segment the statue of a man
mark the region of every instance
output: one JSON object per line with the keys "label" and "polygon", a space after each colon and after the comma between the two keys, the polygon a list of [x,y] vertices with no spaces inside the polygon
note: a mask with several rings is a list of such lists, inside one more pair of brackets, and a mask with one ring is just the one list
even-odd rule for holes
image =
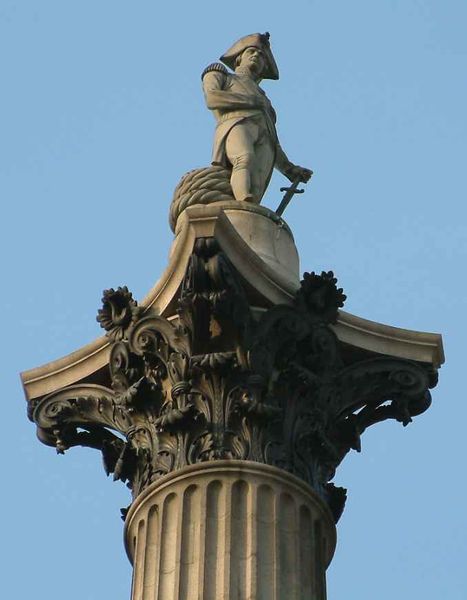
{"label": "statue of a man", "polygon": [[[263,78],[277,80],[279,76],[278,69],[270,48],[269,35],[256,33],[244,37],[237,41],[220,59],[225,64],[215,63],[208,66],[202,74],[203,89],[208,108],[213,111],[217,124],[214,141],[212,163],[233,169],[230,181],[235,200],[259,203],[264,195],[274,167],[292,181],[299,180],[305,182],[311,178],[312,171],[291,163],[280,146],[275,126],[276,114],[264,91],[258,85]],[[229,72],[224,65],[230,67],[235,73]]]}

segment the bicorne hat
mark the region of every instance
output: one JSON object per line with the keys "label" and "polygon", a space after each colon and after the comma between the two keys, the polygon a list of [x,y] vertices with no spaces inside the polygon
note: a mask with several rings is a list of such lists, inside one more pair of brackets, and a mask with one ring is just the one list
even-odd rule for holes
{"label": "bicorne hat", "polygon": [[265,34],[256,33],[245,36],[239,40],[220,57],[220,60],[226,65],[234,71],[236,59],[246,48],[253,47],[259,48],[263,51],[266,63],[264,70],[260,77],[263,79],[271,79],[275,80],[279,79],[279,71],[271,50],[269,40],[270,35],[267,31]]}

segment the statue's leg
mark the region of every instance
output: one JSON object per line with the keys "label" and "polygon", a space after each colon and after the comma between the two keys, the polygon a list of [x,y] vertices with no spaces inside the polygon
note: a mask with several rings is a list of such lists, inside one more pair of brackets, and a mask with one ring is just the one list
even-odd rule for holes
{"label": "statue's leg", "polygon": [[269,183],[274,166],[276,153],[276,148],[271,139],[269,132],[265,129],[260,128],[258,138],[255,144],[255,167],[252,172],[251,183],[251,189],[257,203],[260,203],[263,196]]}
{"label": "statue's leg", "polygon": [[252,174],[254,173],[256,165],[255,146],[258,135],[258,126],[250,120],[245,120],[235,125],[230,131],[227,136],[225,146],[227,158],[232,165],[231,186],[235,199],[240,201],[259,202],[254,193],[252,186]]}

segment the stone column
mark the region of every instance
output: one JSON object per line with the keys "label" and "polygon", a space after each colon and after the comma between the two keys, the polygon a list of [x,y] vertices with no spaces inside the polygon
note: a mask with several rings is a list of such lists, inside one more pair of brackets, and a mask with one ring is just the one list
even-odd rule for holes
{"label": "stone column", "polygon": [[190,466],[167,475],[148,487],[134,502],[127,516],[125,530],[127,553],[134,567],[132,600],[322,600],[326,598],[325,571],[332,558],[336,541],[335,525],[329,509],[311,488],[296,477],[274,467],[249,461],[224,460]]}
{"label": "stone column", "polygon": [[237,202],[188,207],[179,217],[168,269],[140,306],[125,286],[105,291],[98,319],[107,336],[70,356],[23,374],[30,418],[36,423],[39,439],[62,453],[76,445],[101,450],[107,474],[129,485],[133,504],[125,510],[127,552],[134,565],[133,600],[325,600],[325,572],[335,548],[335,526],[345,506],[346,490],[333,484],[338,466],[350,450],[360,451],[362,435],[368,427],[390,418],[406,426],[431,405],[430,389],[436,385],[437,369],[443,359],[440,335],[401,330],[370,322],[341,311],[345,296],[332,272],[305,273],[299,282],[298,257],[289,227],[267,208]]}

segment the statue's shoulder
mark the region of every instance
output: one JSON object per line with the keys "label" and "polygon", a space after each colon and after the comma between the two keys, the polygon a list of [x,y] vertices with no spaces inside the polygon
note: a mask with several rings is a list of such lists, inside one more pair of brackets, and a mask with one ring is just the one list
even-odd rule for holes
{"label": "statue's shoulder", "polygon": [[213,63],[212,63],[205,68],[202,73],[201,78],[202,80],[208,73],[213,72],[221,73],[227,76],[228,72],[228,71],[226,67],[221,63],[217,62]]}

